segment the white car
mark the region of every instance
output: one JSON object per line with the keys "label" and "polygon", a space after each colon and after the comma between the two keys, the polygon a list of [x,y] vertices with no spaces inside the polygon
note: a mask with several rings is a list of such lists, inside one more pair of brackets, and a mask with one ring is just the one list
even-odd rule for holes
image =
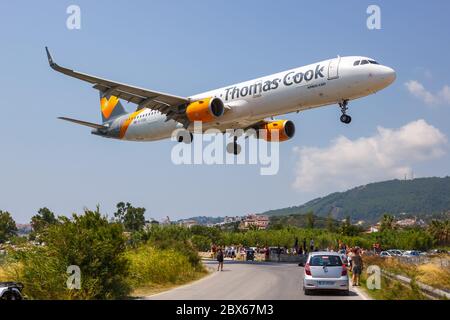
{"label": "white car", "polygon": [[393,256],[401,256],[403,253],[403,251],[398,249],[391,249],[386,251],[391,254]]}
{"label": "white car", "polygon": [[408,250],[410,251],[406,251],[401,255],[403,256],[412,257],[419,256],[420,254],[420,252],[415,250]]}
{"label": "white car", "polygon": [[392,257],[395,256],[388,251],[382,251],[379,256],[384,258],[388,257]]}
{"label": "white car", "polygon": [[309,254],[304,267],[303,290],[306,296],[315,290],[337,290],[345,294],[349,294],[349,279],[346,265],[343,262],[339,253],[333,252],[313,252]]}

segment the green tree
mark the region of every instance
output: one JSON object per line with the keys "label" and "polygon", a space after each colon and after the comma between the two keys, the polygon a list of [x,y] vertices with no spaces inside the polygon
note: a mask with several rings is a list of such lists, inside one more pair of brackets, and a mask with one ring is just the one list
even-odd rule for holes
{"label": "green tree", "polygon": [[388,214],[384,214],[382,219],[381,222],[380,231],[391,230],[395,229],[394,228],[394,218],[393,216]]}
{"label": "green tree", "polygon": [[[129,269],[129,261],[125,258],[126,240],[123,233],[123,226],[118,223],[109,223],[106,217],[102,216],[98,209],[94,211],[86,210],[83,215],[73,215],[71,219],[64,217],[59,218],[59,223],[49,226],[44,236],[45,247],[37,247],[18,253],[22,267],[19,280],[25,284],[26,294],[35,299],[113,299],[123,297],[129,293],[127,278]],[[68,267],[73,265],[79,267],[81,274],[81,290],[69,290],[66,285],[68,277],[66,272]]]}
{"label": "green tree", "polygon": [[346,220],[342,223],[340,233],[345,236],[357,236],[361,232],[361,228],[352,224],[349,216],[348,216],[344,219]]}
{"label": "green tree", "polygon": [[335,230],[335,222],[333,218],[331,213],[329,213],[327,217],[326,224],[326,229],[331,232],[334,232]]}
{"label": "green tree", "polygon": [[31,218],[31,225],[33,230],[31,234],[30,235],[30,239],[34,240],[38,235],[42,233],[51,225],[55,225],[58,221],[55,215],[52,211],[45,207],[40,209],[39,209],[38,213]]}
{"label": "green tree", "polygon": [[315,217],[313,212],[311,211],[307,213],[306,212],[307,228],[312,229],[314,229],[315,223]]}
{"label": "green tree", "polygon": [[205,252],[210,250],[211,246],[211,240],[207,237],[203,235],[193,235],[191,239],[193,245],[198,251],[202,251]]}
{"label": "green tree", "polygon": [[144,228],[145,224],[145,214],[146,208],[134,207],[129,203],[119,202],[117,205],[117,210],[114,214],[115,218],[124,225],[125,230],[131,232],[136,231],[140,231]]}
{"label": "green tree", "polygon": [[432,220],[427,229],[428,233],[433,236],[437,243],[441,245],[448,245],[450,242],[450,220],[441,221],[437,220]]}
{"label": "green tree", "polygon": [[0,243],[3,243],[7,241],[17,234],[18,228],[17,230],[16,224],[9,212],[0,210]]}

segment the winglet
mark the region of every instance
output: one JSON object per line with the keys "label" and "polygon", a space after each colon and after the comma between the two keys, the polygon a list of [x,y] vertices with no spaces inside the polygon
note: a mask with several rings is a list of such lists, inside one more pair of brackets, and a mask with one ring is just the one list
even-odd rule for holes
{"label": "winglet", "polygon": [[53,68],[57,66],[56,62],[55,64],[49,50],[47,46],[45,47],[46,51],[48,60],[50,67],[51,67]]}

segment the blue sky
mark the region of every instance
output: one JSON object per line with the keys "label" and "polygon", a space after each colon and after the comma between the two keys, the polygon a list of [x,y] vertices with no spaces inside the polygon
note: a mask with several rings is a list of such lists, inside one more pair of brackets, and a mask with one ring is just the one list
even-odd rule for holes
{"label": "blue sky", "polygon": [[[128,201],[147,208],[147,216],[159,219],[168,215],[173,219],[198,215],[239,215],[298,204],[337,189],[392,177],[398,168],[411,168],[416,176],[446,176],[450,173],[447,139],[450,135],[450,102],[445,90],[449,83],[450,64],[448,60],[450,45],[448,40],[450,3],[446,1],[291,1],[28,1],[0,2],[0,34],[2,41],[0,60],[1,113],[3,121],[0,130],[0,209],[10,211],[18,222],[26,222],[40,207],[47,206],[59,214],[69,214],[99,204],[104,212],[111,214],[117,202]],[[397,81],[384,91],[352,103],[350,111],[354,121],[348,127],[339,122],[339,108],[331,106],[284,117],[295,121],[297,129],[295,138],[280,145],[280,174],[261,177],[258,166],[175,166],[169,157],[173,142],[136,143],[108,140],[91,135],[88,129],[57,120],[57,116],[66,116],[93,122],[100,122],[98,93],[87,84],[50,71],[43,49],[48,45],[57,63],[77,70],[126,83],[185,96],[341,55],[367,55],[397,70]],[[377,141],[377,127],[388,128],[399,137],[401,128],[420,119],[424,120],[426,130],[440,133],[439,138],[410,157],[406,148],[403,155],[394,154],[396,165],[385,175],[359,173],[355,181],[352,166],[343,164],[344,175],[328,176],[330,184],[317,185],[314,191],[303,191],[295,181],[303,178],[297,169],[308,147],[326,151],[335,143],[337,137],[344,136],[351,141]],[[81,30],[66,29],[66,7],[76,3],[81,9]],[[382,30],[368,30],[366,9],[372,3],[381,7]],[[434,157],[423,156],[429,150],[438,152]],[[413,125],[406,132],[418,133]],[[432,103],[425,102],[430,95],[435,98]],[[334,185],[338,180],[346,183]]]}

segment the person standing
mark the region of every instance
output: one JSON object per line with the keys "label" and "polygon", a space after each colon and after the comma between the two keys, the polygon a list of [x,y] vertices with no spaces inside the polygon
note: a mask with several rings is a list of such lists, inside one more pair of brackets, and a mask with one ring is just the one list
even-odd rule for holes
{"label": "person standing", "polygon": [[305,239],[304,237],[303,242],[303,250],[304,254],[307,254],[306,237]]}
{"label": "person standing", "polygon": [[362,258],[360,254],[360,250],[357,246],[356,248],[355,246],[352,258],[352,285],[355,286],[360,286],[360,276],[362,272],[363,266],[363,262]]}
{"label": "person standing", "polygon": [[224,256],[223,252],[221,248],[219,248],[217,252],[217,257],[218,265],[217,270],[218,272],[220,268],[220,271],[223,271],[224,260]]}
{"label": "person standing", "polygon": [[295,254],[297,254],[298,256],[299,252],[299,241],[298,237],[295,237],[295,242],[294,244]]}
{"label": "person standing", "polygon": [[353,252],[353,248],[349,248],[347,251],[347,257],[349,270],[352,271],[352,262]]}
{"label": "person standing", "polygon": [[311,239],[310,242],[310,252],[313,252],[314,250],[314,239]]}

